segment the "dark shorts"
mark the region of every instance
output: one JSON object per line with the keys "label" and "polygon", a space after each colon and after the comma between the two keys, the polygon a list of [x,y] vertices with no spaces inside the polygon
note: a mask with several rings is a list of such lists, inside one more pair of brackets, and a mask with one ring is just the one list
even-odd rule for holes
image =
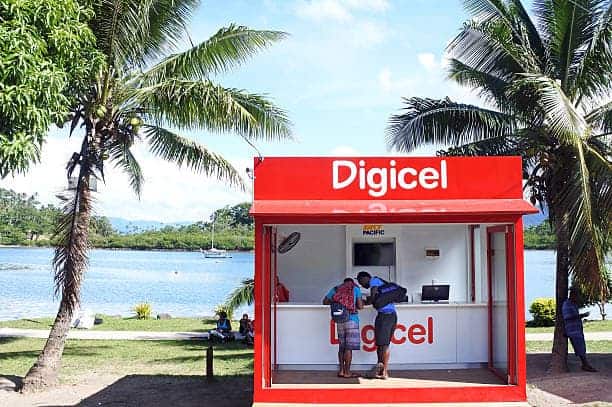
{"label": "dark shorts", "polygon": [[375,341],[377,346],[387,346],[390,344],[397,322],[397,314],[394,312],[390,313],[378,313],[375,320]]}
{"label": "dark shorts", "polygon": [[350,320],[342,323],[337,323],[336,325],[339,342],[339,351],[342,352],[346,350],[360,350],[360,338],[359,325],[357,322]]}

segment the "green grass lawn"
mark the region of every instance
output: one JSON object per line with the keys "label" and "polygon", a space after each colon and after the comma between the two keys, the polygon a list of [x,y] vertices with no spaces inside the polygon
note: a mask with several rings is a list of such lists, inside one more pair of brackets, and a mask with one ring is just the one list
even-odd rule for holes
{"label": "green grass lawn", "polygon": [[[205,332],[211,329],[215,326],[215,320],[211,318],[175,318],[168,320],[159,320],[155,319],[143,320],[138,320],[134,318],[124,318],[105,315],[97,315],[105,321],[102,324],[94,326],[93,330],[109,330],[124,331],[128,330],[139,331],[182,331]],[[29,329],[49,329],[53,322],[53,318],[38,318],[34,319],[24,319],[8,321],[0,321],[0,327],[5,327]],[[612,321],[590,321],[584,324],[584,332],[612,331]],[[526,333],[537,333],[554,332],[554,327],[540,327],[536,328],[526,328]],[[232,321],[232,326],[236,331],[239,325],[238,321]]]}
{"label": "green grass lawn", "polygon": [[[589,321],[584,324],[584,332],[591,332],[612,331],[612,321],[608,320],[604,321],[599,320],[597,321]],[[553,332],[555,327],[543,327],[531,328],[530,327],[526,328],[526,333],[540,333]]]}
{"label": "green grass lawn", "polygon": [[[75,381],[78,376],[86,373],[115,374],[157,374],[180,375],[205,375],[205,353],[209,341],[142,341],[104,340],[68,340],[63,356],[61,380],[68,383]],[[20,338],[0,338],[0,375],[9,375],[24,376],[36,359],[45,342],[43,339]],[[215,344],[214,349],[214,375],[222,376],[251,374],[253,370],[253,350],[238,342],[234,342],[227,344]]]}
{"label": "green grass lawn", "polygon": [[[152,375],[203,375],[205,371],[205,352],[209,343],[205,341],[134,341],[112,340],[68,340],[64,353],[61,381],[65,383],[75,383],[81,375],[87,374]],[[0,375],[24,376],[35,360],[46,341],[42,339],[20,338],[0,338]],[[238,342],[226,344],[217,344],[214,348],[214,366],[215,376],[251,375],[253,370],[253,350]],[[588,353],[612,353],[612,341],[587,341]],[[527,352],[550,352],[552,344],[550,341],[527,342]]]}
{"label": "green grass lawn", "polygon": [[[587,353],[612,353],[612,341],[587,341]],[[526,343],[527,353],[542,352],[550,352],[552,348],[552,341],[528,341]],[[569,344],[569,352],[572,353],[574,352]]]}
{"label": "green grass lawn", "polygon": [[[215,320],[211,318],[202,319],[200,318],[175,318],[167,320],[159,320],[155,319],[141,320],[130,318],[115,317],[106,315],[96,315],[103,319],[103,324],[93,326],[93,330],[134,331],[191,331],[196,332],[200,331],[205,332],[215,327]],[[34,319],[24,319],[8,321],[0,321],[0,327],[6,327],[28,329],[48,329],[53,325],[54,318],[36,318]],[[239,325],[237,321],[232,321],[232,326],[236,331]]]}

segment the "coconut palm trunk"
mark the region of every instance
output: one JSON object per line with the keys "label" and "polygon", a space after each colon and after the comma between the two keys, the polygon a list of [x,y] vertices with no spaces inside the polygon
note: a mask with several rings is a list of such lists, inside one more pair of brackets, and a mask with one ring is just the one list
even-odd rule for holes
{"label": "coconut palm trunk", "polygon": [[552,373],[559,373],[568,371],[567,361],[568,349],[568,342],[565,334],[564,321],[562,317],[562,305],[567,297],[569,286],[569,243],[566,229],[563,223],[563,219],[555,215],[554,225],[556,237],[556,261],[555,284],[555,298],[556,312],[553,343],[551,355],[550,369]]}
{"label": "coconut palm trunk", "polygon": [[58,312],[43,350],[34,365],[30,368],[23,381],[22,391],[34,391],[57,384],[61,361],[73,313],[79,304],[82,279],[88,263],[89,229],[92,207],[91,193],[89,187],[89,176],[92,174],[88,164],[89,136],[82,143],[80,166],[76,190],[72,198],[65,204],[63,217],[57,227],[55,237],[60,238],[60,242],[56,248],[53,263],[55,271],[56,293],[61,290],[61,299]]}
{"label": "coconut palm trunk", "polygon": [[291,124],[285,112],[263,96],[243,90],[223,87],[214,80],[220,75],[240,66],[250,57],[287,36],[283,32],[250,29],[244,26],[228,25],[207,39],[183,51],[177,49],[190,17],[199,4],[199,0],[103,0],[91,3],[96,16],[90,23],[97,45],[104,58],[100,70],[71,113],[70,134],[84,126],[85,131],[80,153],[74,153],[67,166],[69,178],[78,167],[78,182],[74,195],[67,203],[55,236],[60,238],[53,261],[56,292],[61,297],[60,308],[48,340],[37,361],[25,377],[23,391],[36,390],[56,383],[71,317],[79,303],[82,279],[88,265],[89,231],[92,203],[89,182],[92,176],[106,183],[105,170],[109,164],[126,173],[136,196],[140,197],[144,180],[143,172],[132,150],[134,143],[143,142],[151,155],[203,175],[222,180],[228,185],[245,190],[245,184],[238,171],[226,160],[197,141],[181,136],[179,132],[187,130],[205,133],[232,134],[244,138],[248,143],[260,139],[268,140],[291,139]]}
{"label": "coconut palm trunk", "polygon": [[563,334],[562,303],[567,297],[569,278],[590,299],[606,298],[610,290],[606,285],[605,256],[611,247],[612,187],[612,104],[609,100],[612,88],[612,0],[534,0],[532,13],[528,13],[520,0],[462,0],[471,17],[448,46],[448,76],[452,81],[476,91],[487,106],[480,106],[454,102],[448,98],[437,100],[419,97],[406,98],[404,111],[391,117],[388,133],[388,147],[407,153],[424,144],[438,144],[451,146],[440,155],[493,156],[520,155],[523,159],[523,175],[531,202],[549,211],[557,235],[556,296],[557,314],[551,368],[555,371],[567,370],[567,340]]}

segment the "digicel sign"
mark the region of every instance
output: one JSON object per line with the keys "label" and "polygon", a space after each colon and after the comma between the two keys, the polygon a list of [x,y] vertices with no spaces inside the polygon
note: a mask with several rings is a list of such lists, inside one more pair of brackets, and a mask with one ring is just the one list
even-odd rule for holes
{"label": "digicel sign", "polygon": [[[407,326],[400,323],[396,325],[391,341],[393,344],[400,345],[409,342],[416,345],[425,344],[434,344],[434,326],[433,317],[427,317],[425,325],[417,323]],[[363,342],[362,349],[367,352],[372,352],[376,350],[375,339],[374,335],[375,329],[373,325],[364,325],[361,330],[361,341]],[[334,321],[330,319],[330,344],[335,345],[339,344],[336,332],[336,325]]]}
{"label": "digicel sign", "polygon": [[398,168],[395,160],[390,160],[387,167],[366,167],[366,160],[359,160],[358,165],[354,161],[344,160],[334,160],[332,164],[332,189],[337,190],[346,188],[356,181],[360,190],[366,190],[369,195],[376,198],[385,196],[389,190],[400,188],[406,190],[411,190],[419,187],[425,189],[448,188],[446,160],[441,160],[436,167],[427,166],[422,168],[404,167]]}
{"label": "digicel sign", "polygon": [[338,157],[268,157],[254,163],[255,173],[255,200],[407,200],[470,199],[522,199],[522,166],[520,157],[358,157],[354,158]]}

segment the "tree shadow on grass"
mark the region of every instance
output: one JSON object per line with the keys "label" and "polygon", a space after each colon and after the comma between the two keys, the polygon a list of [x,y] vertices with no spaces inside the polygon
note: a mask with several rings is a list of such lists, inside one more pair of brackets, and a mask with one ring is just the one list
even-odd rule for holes
{"label": "tree shadow on grass", "polygon": [[599,371],[595,373],[583,372],[580,367],[580,360],[572,354],[568,358],[569,372],[555,375],[549,374],[547,370],[550,362],[551,354],[527,354],[527,371],[528,383],[541,390],[569,400],[575,403],[612,402],[612,353],[594,353],[588,354],[589,361]]}
{"label": "tree shadow on grass", "polygon": [[[160,407],[164,406],[181,407],[209,406],[216,407],[250,407],[252,403],[252,375],[218,376],[212,381],[208,381],[205,376],[144,375],[128,375],[120,379],[75,405],[79,407],[117,406],[126,407],[137,406]],[[51,404],[45,407],[56,407]]]}

